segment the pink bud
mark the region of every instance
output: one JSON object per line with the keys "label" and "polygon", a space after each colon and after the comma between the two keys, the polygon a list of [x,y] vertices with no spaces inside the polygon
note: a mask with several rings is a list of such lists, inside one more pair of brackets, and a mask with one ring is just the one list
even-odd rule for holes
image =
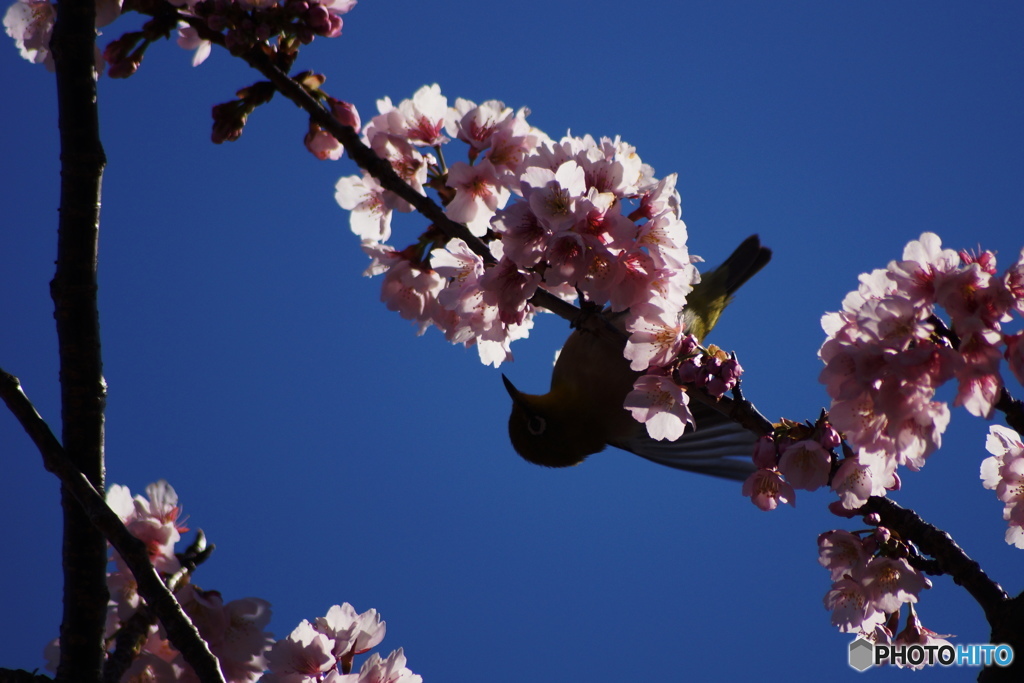
{"label": "pink bud", "polygon": [[354,129],[357,134],[360,131],[361,123],[360,117],[356,108],[353,104],[329,97],[328,100],[332,114],[339,122]]}

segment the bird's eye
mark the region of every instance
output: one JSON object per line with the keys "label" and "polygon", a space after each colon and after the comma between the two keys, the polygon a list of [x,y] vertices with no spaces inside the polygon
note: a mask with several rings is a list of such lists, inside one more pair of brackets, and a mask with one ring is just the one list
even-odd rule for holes
{"label": "bird's eye", "polygon": [[530,434],[535,436],[543,434],[546,428],[546,420],[542,417],[534,415],[535,416],[530,416],[527,422],[527,428]]}

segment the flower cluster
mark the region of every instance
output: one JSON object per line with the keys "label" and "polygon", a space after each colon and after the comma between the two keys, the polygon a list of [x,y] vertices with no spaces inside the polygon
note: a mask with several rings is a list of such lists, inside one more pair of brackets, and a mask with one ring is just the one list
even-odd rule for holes
{"label": "flower cluster", "polygon": [[[840,483],[844,506],[851,509],[862,505],[868,495],[881,495],[900,484],[895,470],[900,464],[917,471],[939,446],[950,417],[948,404],[933,399],[937,388],[953,378],[959,383],[954,405],[962,405],[972,414],[990,419],[1003,386],[999,363],[1004,356],[1017,379],[1024,378],[1020,339],[1024,333],[1006,334],[1000,325],[1011,320],[1011,313],[1024,314],[1024,254],[1002,275],[997,273],[994,253],[985,251],[977,255],[943,249],[937,235],[926,233],[906,246],[902,260],[891,262],[888,267],[861,276],[859,289],[846,296],[842,311],[825,315],[821,323],[828,336],[819,353],[825,365],[820,378],[832,398],[830,419],[856,449],[856,456],[845,459],[835,477]],[[949,317],[949,330],[937,315],[941,308]]]}
{"label": "flower cluster", "polygon": [[358,615],[349,603],[331,608],[325,617],[317,618],[314,623],[305,620],[286,638],[275,643],[268,654],[270,672],[261,679],[264,683],[422,683],[422,677],[415,674],[406,667],[406,659],[401,648],[392,652],[386,659],[375,653],[370,655],[357,673],[351,673],[354,655],[366,653],[381,642],[387,627],[374,609]]}
{"label": "flower cluster", "polygon": [[317,36],[332,38],[341,35],[344,15],[356,5],[356,0],[169,0],[185,17],[194,19],[188,23],[182,22],[178,42],[182,48],[195,50],[192,65],[200,65],[210,53],[211,43],[200,36],[193,20],[212,32],[224,34],[224,46],[234,54],[240,54],[257,45],[272,46],[275,37],[278,49],[295,42],[308,45]]}
{"label": "flower cluster", "polygon": [[[494,99],[480,104],[459,98],[451,107],[437,84],[423,87],[396,107],[388,97],[378,102],[378,114],[363,128],[364,141],[418,193],[435,190],[449,218],[466,226],[473,239],[452,239],[431,225],[413,245],[400,249],[389,245],[394,212],[410,212],[414,208],[367,173],[338,180],[336,201],[350,213],[350,224],[373,261],[366,275],[383,275],[382,298],[388,307],[418,324],[421,332],[434,325],[453,343],[477,347],[483,363],[497,365],[511,358],[510,342],[528,335],[538,309],[529,301],[540,289],[568,301],[576,300],[625,314],[626,356],[635,371],[697,383],[719,395],[735,384],[740,366],[723,354],[692,353],[695,343],[686,328],[683,312],[687,295],[700,278],[687,249],[675,174],[659,180],[631,146],[618,139],[566,136],[556,141],[529,125],[525,108],[515,111]],[[653,389],[661,379],[643,379],[634,398],[639,412],[673,423],[668,431],[654,426],[651,435],[673,433],[692,418],[683,399]],[[444,147],[456,139],[466,144],[466,160],[446,165]],[[675,374],[684,355],[693,360],[687,378]],[[668,396],[667,407],[643,397]]]}
{"label": "flower cluster", "polygon": [[[219,662],[226,681],[230,683],[253,683],[260,680],[293,683],[418,683],[422,680],[404,668],[405,659],[400,649],[383,661],[378,654],[369,657],[358,674],[344,675],[351,671],[354,657],[370,650],[382,641],[386,626],[374,609],[358,615],[348,603],[334,606],[312,626],[305,621],[287,639],[276,643],[266,628],[272,615],[269,602],[258,598],[246,598],[225,602],[219,592],[205,590],[185,581],[174,594]],[[110,597],[105,640],[113,646],[124,631],[143,629],[136,634],[141,644],[120,680],[199,683],[195,673],[169,641],[162,625],[137,621],[141,600],[134,577],[116,551],[113,555],[115,569],[107,574]],[[182,524],[176,491],[164,480],[147,486],[147,496],[132,496],[127,486],[112,485],[107,493],[107,503],[131,533],[145,543],[152,565],[164,576],[183,575],[181,557],[173,549],[187,528]],[[59,655],[59,639],[47,647],[48,668],[55,671]],[[303,652],[313,653],[303,660]]]}
{"label": "flower cluster", "polygon": [[1024,447],[1020,434],[1001,425],[991,425],[985,448],[993,455],[983,461],[981,467],[981,477],[985,488],[995,490],[998,497],[1004,504],[1003,517],[1009,524],[1005,537],[1006,542],[1019,548],[1024,548],[1024,488]]}
{"label": "flower cluster", "polygon": [[833,584],[824,599],[825,608],[832,611],[832,623],[843,632],[859,633],[876,642],[889,643],[921,642],[928,630],[922,628],[912,607],[905,631],[894,638],[902,605],[916,603],[921,590],[932,587],[930,580],[913,567],[908,560],[909,548],[888,529],[880,526],[857,534],[841,530],[825,532],[818,537],[819,561],[831,574]]}
{"label": "flower cluster", "polygon": [[[148,46],[178,26],[178,43],[182,48],[195,51],[192,62],[194,66],[201,64],[210,54],[212,42],[201,36],[200,30],[222,35],[225,47],[237,55],[259,44],[271,51],[286,53],[293,59],[298,45],[311,43],[316,36],[337,37],[342,33],[343,16],[355,6],[356,0],[167,0],[179,14],[165,13],[162,7],[142,9],[142,4],[135,8],[155,16],[141,31],[133,31],[110,43],[96,61],[98,71],[102,73],[104,62],[109,66],[109,76],[119,78],[130,76],[137,70]],[[34,63],[42,63],[52,71],[54,67],[49,45],[56,13],[52,0],[18,0],[8,10],[4,18],[4,25],[9,36],[15,40],[23,58]],[[96,26],[101,27],[113,22],[121,13],[122,0],[97,0]]]}
{"label": "flower cluster", "polygon": [[775,510],[781,502],[795,506],[795,488],[811,491],[828,485],[836,458],[834,450],[840,443],[838,433],[823,416],[815,425],[806,425],[784,420],[776,428],[773,434],[760,438],[755,448],[753,460],[758,469],[750,475],[744,483],[742,491],[758,507],[765,511]]}

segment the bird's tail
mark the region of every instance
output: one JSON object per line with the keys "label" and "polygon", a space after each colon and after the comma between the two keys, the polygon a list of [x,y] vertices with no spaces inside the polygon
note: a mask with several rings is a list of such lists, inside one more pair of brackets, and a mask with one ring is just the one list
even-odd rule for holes
{"label": "bird's tail", "polygon": [[721,265],[710,271],[701,274],[701,279],[688,296],[684,315],[689,332],[702,341],[716,324],[722,312],[732,299],[736,290],[746,282],[770,261],[772,254],[771,250],[762,246],[757,235],[752,235],[743,241]]}
{"label": "bird's tail", "polygon": [[655,440],[648,435],[646,428],[641,426],[630,438],[612,445],[668,467],[739,481],[745,480],[755,469],[751,458],[757,438],[754,434],[720,413],[702,404],[691,402],[690,406],[697,426],[696,430],[689,429],[676,441]]}
{"label": "bird's tail", "polygon": [[737,290],[770,261],[772,254],[771,250],[761,245],[758,235],[754,234],[745,239],[722,264],[716,271],[724,273],[725,279],[724,287],[727,295],[731,297]]}

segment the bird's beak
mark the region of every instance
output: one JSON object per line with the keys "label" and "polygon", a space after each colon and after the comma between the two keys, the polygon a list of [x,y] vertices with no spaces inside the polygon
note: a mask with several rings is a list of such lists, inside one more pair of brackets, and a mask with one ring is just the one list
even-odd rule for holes
{"label": "bird's beak", "polygon": [[521,394],[508,378],[503,374],[502,375],[503,382],[507,391],[514,402],[519,403]]}

